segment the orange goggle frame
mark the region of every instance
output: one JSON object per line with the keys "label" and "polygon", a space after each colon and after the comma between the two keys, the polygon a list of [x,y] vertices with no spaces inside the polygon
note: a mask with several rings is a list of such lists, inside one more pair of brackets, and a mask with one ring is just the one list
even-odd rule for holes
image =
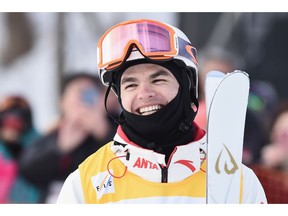
{"label": "orange goggle frame", "polygon": [[159,22],[151,20],[137,20],[135,21],[130,21],[124,22],[112,27],[103,35],[99,41],[98,46],[98,68],[108,70],[114,69],[121,65],[126,59],[128,54],[131,49],[132,45],[136,46],[143,56],[150,58],[150,59],[161,60],[169,59],[174,56],[178,55],[178,44],[176,43],[176,39],[175,32],[173,28],[169,26]]}

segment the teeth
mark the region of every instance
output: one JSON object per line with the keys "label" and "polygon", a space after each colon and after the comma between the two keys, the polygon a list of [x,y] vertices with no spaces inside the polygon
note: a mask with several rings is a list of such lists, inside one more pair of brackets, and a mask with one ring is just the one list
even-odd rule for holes
{"label": "teeth", "polygon": [[151,106],[140,108],[140,110],[139,110],[141,114],[148,112],[156,111],[162,108],[161,107],[160,105],[154,105],[152,106]]}

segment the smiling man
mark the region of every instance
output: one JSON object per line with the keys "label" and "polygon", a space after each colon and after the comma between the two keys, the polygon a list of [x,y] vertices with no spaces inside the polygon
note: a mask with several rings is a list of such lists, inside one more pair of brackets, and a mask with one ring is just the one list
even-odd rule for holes
{"label": "smiling man", "polygon": [[[114,140],[104,146],[81,163],[78,169],[67,178],[58,198],[58,203],[196,203],[206,203],[206,132],[197,125],[194,120],[198,107],[198,72],[196,56],[196,50],[181,30],[157,21],[149,20],[131,20],[112,27],[103,35],[98,44],[98,58],[99,76],[103,83],[108,86],[105,102],[106,105],[111,87],[117,96],[122,109],[120,116],[115,120],[119,125]],[[267,203],[266,198],[262,187],[252,170],[243,165],[242,170],[243,176],[241,198],[240,203]],[[108,114],[111,107],[107,107]]]}
{"label": "smiling man", "polygon": [[178,91],[179,85],[176,79],[169,70],[161,66],[153,64],[141,64],[130,67],[126,70],[121,79],[121,83],[122,101],[123,108],[129,112],[140,115],[148,115],[154,113],[159,110],[165,106],[177,95]]}

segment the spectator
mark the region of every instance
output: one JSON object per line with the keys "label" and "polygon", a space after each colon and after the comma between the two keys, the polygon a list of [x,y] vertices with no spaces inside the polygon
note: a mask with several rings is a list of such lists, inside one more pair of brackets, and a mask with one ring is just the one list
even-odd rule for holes
{"label": "spectator", "polygon": [[270,134],[270,143],[264,147],[263,148],[261,154],[261,160],[262,164],[266,166],[283,170],[288,170],[288,102],[286,101],[281,103],[275,115],[275,117],[272,123]]}
{"label": "spectator", "polygon": [[32,113],[31,108],[24,96],[12,95],[5,98],[0,105],[0,183],[0,203],[30,203],[37,202],[39,196],[37,189],[28,183],[26,181],[18,172],[18,165],[20,154],[35,140],[40,136],[33,126]]}
{"label": "spectator", "polygon": [[203,128],[206,128],[206,114],[205,91],[205,81],[207,73],[213,70],[220,71],[224,73],[232,72],[233,71],[238,68],[239,68],[239,64],[240,60],[237,60],[235,55],[224,49],[217,47],[210,47],[205,49],[204,49],[201,55],[199,55],[199,63],[200,67],[199,68],[199,109],[195,119],[199,126]]}
{"label": "spectator", "polygon": [[32,145],[23,155],[21,159],[21,173],[32,183],[40,187],[42,194],[41,202],[46,203],[52,203],[54,202],[65,179],[70,172],[74,171],[83,160],[102,146],[102,144],[111,139],[114,135],[117,126],[108,118],[104,108],[103,102],[105,89],[97,77],[86,73],[73,73],[68,75],[64,79],[61,100],[61,108],[62,114],[55,128],[48,133]]}
{"label": "spectator", "polygon": [[[199,108],[195,120],[202,128],[206,128],[206,113],[205,88],[205,80],[207,73],[214,70],[223,72],[228,73],[233,71],[238,68],[243,68],[244,64],[243,60],[239,56],[232,52],[218,47],[211,47],[204,49],[202,55],[200,55],[199,60],[200,69],[199,76]],[[264,126],[254,111],[249,109],[250,107],[248,106],[246,117],[244,138],[243,151],[243,162],[246,166],[259,160],[260,154],[260,150],[265,143],[266,139],[265,130]],[[253,91],[249,97],[253,98],[255,92]],[[252,89],[256,91],[256,84],[260,82],[255,82],[255,88]],[[257,131],[254,130],[258,127]]]}
{"label": "spectator", "polygon": [[288,101],[280,101],[279,105],[278,105],[272,118],[270,128],[269,139],[266,145],[262,148],[261,155],[259,163],[252,166],[251,167],[258,177],[266,193],[268,202],[274,204],[288,203],[288,137]]}
{"label": "spectator", "polygon": [[[277,93],[273,86],[269,82],[258,80],[252,80],[250,84],[250,89],[246,119],[245,128],[245,139],[243,153],[243,161],[246,165],[250,165],[253,163],[259,163],[260,161],[261,151],[264,146],[269,140],[268,134],[270,130],[272,118],[275,114],[277,106],[279,102],[279,98]],[[257,130],[254,129],[257,128]]]}
{"label": "spectator", "polygon": [[279,104],[280,100],[278,93],[275,88],[270,82],[261,80],[252,80],[250,84],[250,91],[248,105],[248,109],[252,111],[261,122],[262,123],[264,127],[266,133],[267,132],[271,129],[271,123],[272,119],[275,115],[276,110]]}
{"label": "spectator", "polygon": [[257,117],[253,111],[248,108],[246,112],[246,116],[244,134],[244,140],[243,149],[242,160],[245,165],[249,166],[253,164],[259,163],[261,149],[262,149],[266,142],[267,132],[264,127],[262,123]]}

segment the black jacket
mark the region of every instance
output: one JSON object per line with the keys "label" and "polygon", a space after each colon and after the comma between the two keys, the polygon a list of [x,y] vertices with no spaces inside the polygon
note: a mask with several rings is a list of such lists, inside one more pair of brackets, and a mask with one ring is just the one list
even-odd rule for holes
{"label": "black jacket", "polygon": [[100,141],[91,136],[88,136],[81,145],[68,154],[62,154],[57,144],[58,129],[57,129],[39,139],[28,148],[23,153],[20,158],[20,165],[19,170],[22,175],[30,182],[36,186],[40,188],[43,193],[43,198],[44,200],[48,190],[50,184],[55,181],[64,181],[68,176],[71,173],[77,169],[79,164],[90,155],[99,149],[103,145],[112,140],[115,134],[117,125],[113,124],[111,129],[108,135],[105,139]]}

